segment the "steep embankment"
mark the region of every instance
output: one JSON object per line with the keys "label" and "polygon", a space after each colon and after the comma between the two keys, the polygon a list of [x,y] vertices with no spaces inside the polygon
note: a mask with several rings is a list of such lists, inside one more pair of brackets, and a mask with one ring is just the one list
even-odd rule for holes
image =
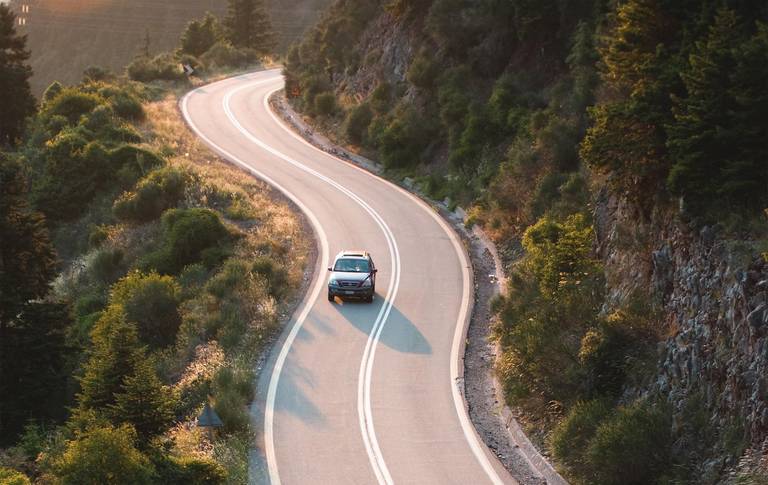
{"label": "steep embankment", "polygon": [[[27,22],[23,29],[27,32],[32,56],[31,62],[35,75],[32,81],[33,92],[39,95],[54,80],[69,84],[79,81],[83,70],[90,66],[103,66],[118,72],[136,55],[142,50],[148,35],[150,52],[156,53],[175,49],[181,33],[188,22],[201,17],[208,11],[220,16],[226,14],[227,2],[214,0],[129,1],[122,0],[39,0],[30,3],[30,12],[23,15]],[[328,4],[330,0],[267,1],[279,44],[277,49],[281,51],[318,19],[319,12]],[[22,1],[15,0],[12,3],[18,12]]]}
{"label": "steep embankment", "polygon": [[495,305],[494,334],[502,349],[496,367],[509,403],[521,410],[529,430],[575,483],[723,482],[733,479],[756,480],[766,472],[759,463],[767,430],[764,327],[768,322],[765,208],[768,204],[766,96],[761,88],[768,63],[768,12],[761,2],[726,2],[719,10],[706,2],[631,0],[618,4],[602,2],[465,2],[453,0],[337,1],[322,22],[287,54],[288,93],[296,107],[332,138],[382,161],[391,177],[410,177],[431,197],[469,207],[469,223],[479,223],[493,236],[508,261],[509,293]]}

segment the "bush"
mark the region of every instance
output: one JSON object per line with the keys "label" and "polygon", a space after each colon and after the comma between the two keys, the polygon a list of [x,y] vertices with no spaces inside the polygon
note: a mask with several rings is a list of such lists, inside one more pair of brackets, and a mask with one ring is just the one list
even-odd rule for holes
{"label": "bush", "polygon": [[205,459],[189,457],[181,457],[169,456],[164,458],[157,464],[159,479],[160,483],[171,485],[215,485],[225,483],[227,477],[226,470],[219,464],[209,459]]}
{"label": "bush", "polygon": [[145,275],[138,272],[133,272],[116,283],[112,290],[111,303],[121,305],[124,309],[127,321],[136,323],[142,341],[153,348],[161,348],[172,344],[175,340],[178,329],[181,323],[181,316],[179,312],[180,294],[180,288],[176,281],[171,276],[161,276],[156,273]]}
{"label": "bush", "polygon": [[121,249],[115,248],[104,248],[95,252],[90,262],[89,269],[90,275],[98,282],[105,286],[110,284],[116,280],[125,270],[124,263],[124,255]]}
{"label": "bush", "polygon": [[46,117],[59,116],[63,116],[72,124],[77,123],[81,116],[89,113],[95,108],[104,102],[103,98],[95,94],[85,92],[77,88],[64,88],[46,104],[44,112]]}
{"label": "bush", "polygon": [[216,67],[244,67],[253,64],[259,60],[258,53],[252,49],[234,47],[233,45],[226,41],[220,41],[215,44],[204,54],[200,58],[206,65]]}
{"label": "bush", "polygon": [[123,144],[109,153],[109,158],[113,165],[117,167],[122,167],[127,169],[134,173],[143,175],[154,168],[165,164],[165,160],[155,153],[149,150],[132,145]]}
{"label": "bush", "polygon": [[57,97],[61,92],[64,89],[62,84],[58,81],[54,81],[47,87],[43,94],[43,105],[51,101]]}
{"label": "bush", "polygon": [[[230,238],[230,233],[222,223],[217,213],[208,209],[197,208],[193,209],[172,209],[163,214],[162,221],[164,232],[164,239],[161,248],[147,256],[143,267],[150,269],[155,269],[162,274],[177,274],[187,265],[208,259],[207,263],[219,264],[223,253],[219,252]],[[206,254],[216,256],[212,258],[205,258]]]}
{"label": "bush", "polygon": [[611,404],[603,399],[576,403],[570,410],[568,414],[556,427],[553,431],[550,439],[554,456],[565,464],[576,473],[583,473],[585,465],[583,456],[588,444],[603,420],[612,413]]}
{"label": "bush", "polygon": [[347,138],[352,142],[358,144],[362,143],[368,130],[368,128],[372,120],[373,116],[372,110],[366,102],[351,109],[348,114],[345,123],[345,130]]}
{"label": "bush", "polygon": [[216,390],[214,408],[216,412],[220,417],[224,425],[221,430],[225,433],[228,434],[246,431],[249,429],[250,419],[246,402],[237,390],[227,387],[222,387]]}
{"label": "bush", "polygon": [[434,132],[429,122],[425,119],[413,108],[403,108],[397,112],[395,117],[383,130],[377,140],[383,163],[388,168],[400,168],[412,166],[420,163],[422,154],[429,144]]}
{"label": "bush", "polygon": [[109,233],[107,227],[103,225],[95,225],[91,227],[89,233],[88,242],[90,248],[97,248],[101,246],[108,238]]}
{"label": "bush", "polygon": [[335,95],[331,92],[323,92],[318,94],[314,98],[313,106],[316,114],[320,116],[328,116],[334,113],[336,109],[336,100]]}
{"label": "bush", "polygon": [[74,440],[69,442],[65,451],[54,463],[55,473],[63,485],[101,484],[105,483],[133,485],[153,483],[156,477],[154,468],[147,457],[142,454],[135,446],[137,437],[132,427],[127,424],[117,427],[108,426],[94,427],[79,435]]}
{"label": "bush", "polygon": [[662,405],[638,402],[626,407],[621,407],[610,417],[600,424],[588,445],[585,455],[590,477],[594,477],[593,483],[609,485],[625,485],[654,483],[669,463],[671,439],[670,433],[671,421],[668,410]]}
{"label": "bush", "polygon": [[12,469],[0,466],[0,483],[4,485],[30,485],[31,482],[27,476],[22,473]]}
{"label": "bush", "polygon": [[407,78],[409,82],[417,87],[428,90],[433,88],[436,79],[439,72],[439,67],[437,63],[432,60],[426,51],[422,51],[413,60],[407,72]]}
{"label": "bush", "polygon": [[143,120],[145,115],[143,107],[140,100],[134,96],[124,91],[123,90],[110,99],[110,101],[115,113],[122,118],[127,120],[136,121]]}
{"label": "bush", "polygon": [[592,389],[587,366],[577,359],[585,332],[597,326],[604,285],[602,268],[591,252],[594,236],[591,226],[583,215],[579,214],[560,221],[546,217],[527,229],[522,240],[527,255],[510,275],[508,294],[502,306],[500,322],[494,330],[501,343],[503,355],[498,368],[509,399],[535,393],[548,400],[556,400],[566,404],[590,397]]}
{"label": "bush", "polygon": [[171,81],[176,80],[183,79],[185,75],[178,62],[169,54],[161,54],[153,58],[145,57],[137,57],[128,67],[128,76],[133,80],[143,82],[149,82],[157,80],[167,80]]}
{"label": "bush", "polygon": [[116,200],[113,206],[113,212],[118,219],[139,222],[145,222],[159,217],[162,212],[177,205],[183,198],[189,176],[182,170],[170,167],[165,167],[152,172],[139,183],[134,192],[126,192],[120,198]]}
{"label": "bush", "polygon": [[90,66],[83,71],[83,82],[92,82],[107,81],[114,80],[115,76],[109,69],[98,66]]}
{"label": "bush", "polygon": [[380,115],[388,112],[391,106],[392,88],[390,84],[382,81],[372,92],[370,98],[370,105],[374,112]]}
{"label": "bush", "polygon": [[186,54],[198,57],[210,50],[221,35],[221,29],[217,18],[209,12],[202,20],[193,20],[187,26],[180,39],[180,52]]}
{"label": "bush", "polygon": [[270,295],[277,298],[283,295],[288,286],[287,282],[288,276],[285,270],[274,263],[272,259],[265,256],[257,257],[253,264],[253,272],[260,275],[265,278],[269,288]]}

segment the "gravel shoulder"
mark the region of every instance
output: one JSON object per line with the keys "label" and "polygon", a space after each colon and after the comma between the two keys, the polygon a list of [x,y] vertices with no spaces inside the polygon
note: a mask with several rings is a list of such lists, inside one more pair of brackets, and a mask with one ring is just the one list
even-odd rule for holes
{"label": "gravel shoulder", "polygon": [[[492,243],[479,228],[467,229],[464,224],[465,214],[461,209],[451,212],[444,203],[430,200],[407,179],[400,186],[420,197],[438,210],[462,238],[472,262],[474,277],[474,306],[467,337],[467,344],[464,359],[464,376],[465,394],[471,420],[482,439],[514,477],[523,485],[557,484],[562,485],[568,484],[524,434],[513,413],[504,403],[501,389],[493,371],[493,367],[497,352],[496,345],[489,340],[492,324],[491,300],[504,288],[504,278],[501,262]],[[272,108],[281,118],[307,141],[325,151],[382,176],[382,168],[374,162],[336,145],[317,131],[287,103],[282,93],[276,93],[270,101]]]}

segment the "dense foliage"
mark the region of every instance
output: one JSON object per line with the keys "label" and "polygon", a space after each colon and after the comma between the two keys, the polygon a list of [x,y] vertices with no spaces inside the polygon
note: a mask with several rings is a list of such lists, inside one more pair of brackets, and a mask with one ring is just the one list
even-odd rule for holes
{"label": "dense foliage", "polygon": [[0,147],[15,143],[22,135],[26,118],[34,112],[35,106],[35,101],[30,89],[29,79],[32,75],[32,70],[26,63],[30,56],[29,52],[26,48],[26,36],[21,35],[16,32],[16,17],[7,4],[3,2],[0,6],[0,105],[2,109],[0,113]]}
{"label": "dense foliage", "polygon": [[[469,223],[481,223],[509,256],[525,255],[510,270],[508,293],[496,303],[499,319],[494,331],[503,351],[496,364],[508,399],[552,432],[550,447],[574,483],[649,483],[689,479],[708,453],[672,445],[697,441],[690,428],[673,428],[665,398],[636,394],[656,372],[656,346],[664,331],[654,303],[645,294],[628,295],[621,306],[603,296],[611,287],[596,256],[591,201],[612,193],[642,214],[671,214],[690,225],[722,223],[730,234],[755,239],[768,204],[768,123],[766,103],[768,6],[763,2],[642,0],[557,2],[433,0],[339,0],[329,9],[322,21],[288,52],[285,67],[288,99],[339,142],[352,144],[382,163],[391,177],[411,177],[430,197],[470,207]],[[722,428],[705,441],[710,451],[727,439]]]}
{"label": "dense foliage", "polygon": [[65,305],[41,300],[48,294],[50,282],[55,274],[55,254],[43,216],[30,208],[27,202],[27,181],[21,164],[0,153],[0,241],[0,337],[0,397],[0,444],[5,444],[21,430],[28,419],[53,419],[60,414],[54,405],[50,405],[49,397],[57,396],[59,400],[64,389],[63,366],[66,354],[65,331],[69,319]]}
{"label": "dense foliage", "polygon": [[[0,482],[28,483],[27,477],[47,483],[244,483],[247,479],[248,443],[253,432],[246,408],[253,396],[253,366],[276,327],[278,311],[299,282],[303,257],[287,256],[291,246],[305,243],[300,224],[285,206],[273,202],[261,184],[219,163],[186,131],[171,93],[161,85],[147,86],[94,68],[87,71],[81,84],[67,87],[55,82],[45,92],[36,113],[26,121],[26,133],[11,153],[0,152],[0,441]],[[180,79],[177,53],[134,61],[127,74],[135,79]],[[240,50],[219,39],[204,39],[202,57],[213,65],[239,66],[257,59],[252,51]],[[205,402],[212,405],[225,424],[219,432],[206,436],[194,424]],[[198,24],[201,30],[211,29],[215,23],[209,16]],[[182,50],[198,41],[184,40]]]}
{"label": "dense foliage", "polygon": [[229,0],[228,13],[224,21],[227,39],[236,47],[253,49],[258,53],[262,55],[271,53],[275,46],[275,35],[272,29],[271,22],[263,0]]}

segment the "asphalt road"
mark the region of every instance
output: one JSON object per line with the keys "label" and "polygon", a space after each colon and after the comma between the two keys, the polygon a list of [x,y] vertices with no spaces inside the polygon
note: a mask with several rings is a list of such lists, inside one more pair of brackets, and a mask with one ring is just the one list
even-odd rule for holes
{"label": "asphalt road", "polygon": [[[265,457],[264,475],[252,472],[251,481],[292,484],[361,484],[376,483],[461,484],[516,483],[479,439],[466,414],[462,394],[460,361],[472,291],[467,259],[455,234],[426,204],[396,186],[314,148],[290,131],[268,108],[267,97],[284,85],[279,70],[268,70],[225,80],[192,91],[181,103],[186,119],[199,136],[222,156],[278,188],[304,211],[313,227],[319,245],[315,280],[290,322],[260,377],[256,406],[263,412],[257,446]],[[328,261],[341,249],[364,249],[371,252],[378,269],[375,303],[326,301],[326,286]]]}

